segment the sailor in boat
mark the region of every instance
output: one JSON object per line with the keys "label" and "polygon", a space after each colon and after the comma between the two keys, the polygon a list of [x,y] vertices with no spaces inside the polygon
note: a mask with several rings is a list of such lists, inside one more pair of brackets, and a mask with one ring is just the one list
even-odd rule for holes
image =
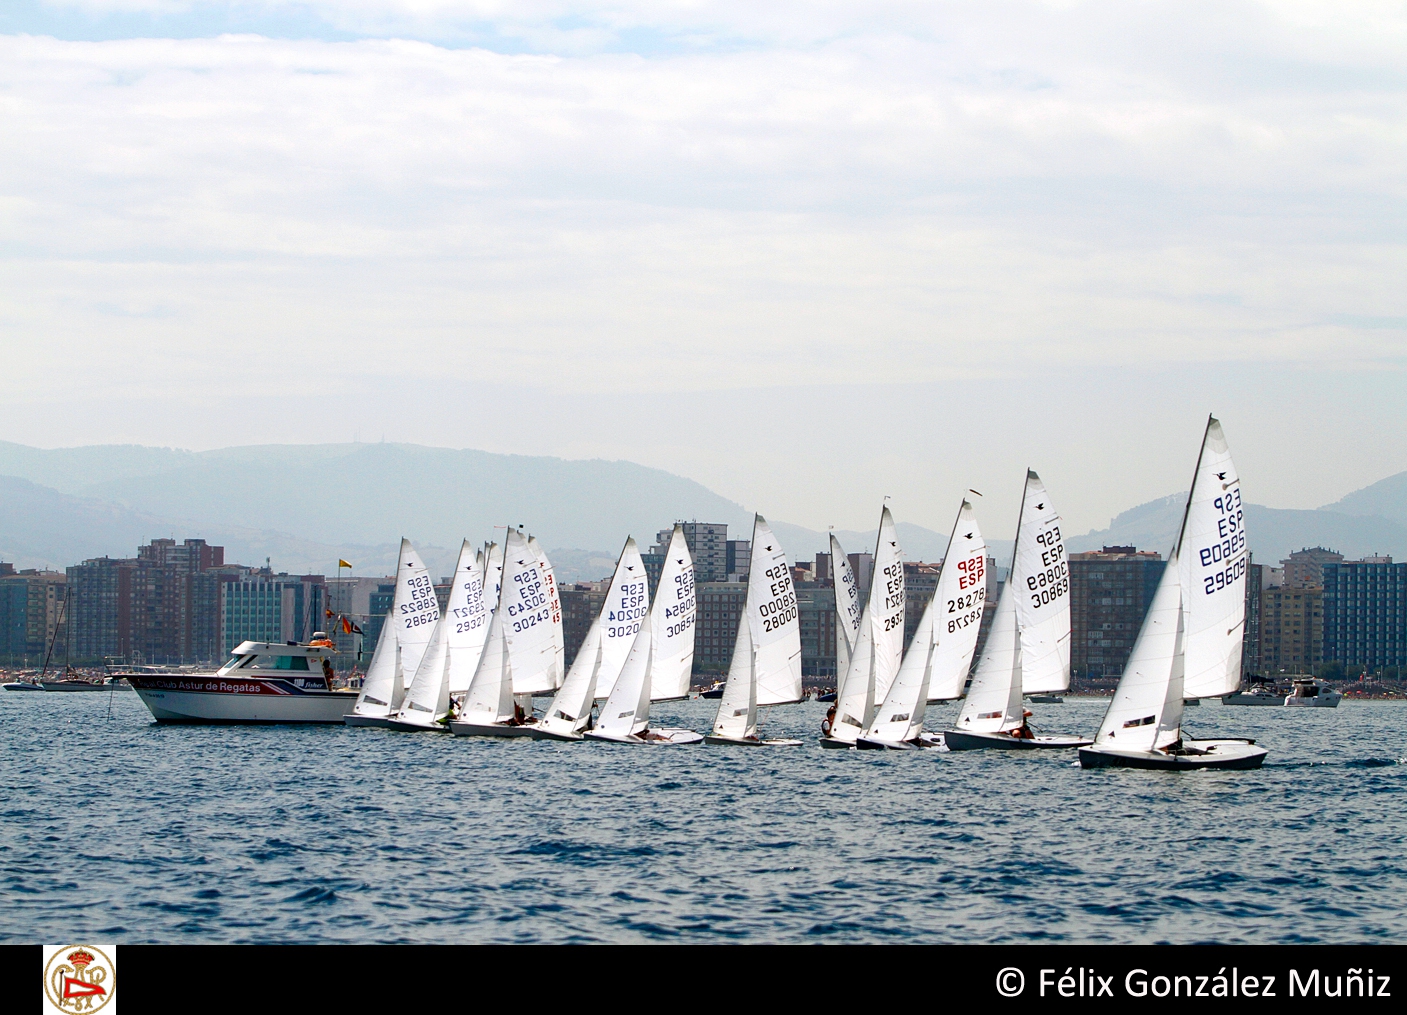
{"label": "sailor in boat", "polygon": [[833,703],[828,709],[821,725],[822,731],[824,736],[830,736],[833,726],[836,714],[836,707]]}

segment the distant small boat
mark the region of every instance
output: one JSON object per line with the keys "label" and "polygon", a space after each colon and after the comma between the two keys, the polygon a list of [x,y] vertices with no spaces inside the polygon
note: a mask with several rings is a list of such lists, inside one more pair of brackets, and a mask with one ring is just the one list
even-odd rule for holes
{"label": "distant small boat", "polygon": [[1253,706],[1282,706],[1285,701],[1285,692],[1264,684],[1257,684],[1246,690],[1234,692],[1221,698],[1225,705]]}
{"label": "distant small boat", "polygon": [[1034,703],[1064,703],[1063,696],[1056,694],[1033,694],[1028,697],[1028,700]]}
{"label": "distant small boat", "polygon": [[4,690],[11,691],[42,691],[44,688],[37,683],[25,681],[15,681],[2,684]]}
{"label": "distant small boat", "polygon": [[110,690],[109,685],[102,681],[91,681],[80,679],[43,680],[39,686],[45,691],[68,692],[85,692]]}
{"label": "distant small boat", "polygon": [[837,692],[833,691],[818,694],[815,700],[819,702],[835,702],[837,697]]}
{"label": "distant small boat", "polygon": [[700,693],[699,697],[710,699],[720,699],[723,694],[725,686],[725,681],[715,681],[711,686]]}
{"label": "distant small boat", "polygon": [[1295,680],[1292,693],[1285,697],[1282,705],[1290,707],[1336,708],[1343,696],[1340,692],[1322,687],[1313,678],[1303,680]]}

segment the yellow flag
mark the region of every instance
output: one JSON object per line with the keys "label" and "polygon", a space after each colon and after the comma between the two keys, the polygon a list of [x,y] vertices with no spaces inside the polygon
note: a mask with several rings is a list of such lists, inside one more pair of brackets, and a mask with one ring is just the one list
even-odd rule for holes
{"label": "yellow flag", "polygon": [[353,565],[348,562],[344,560],[339,559],[338,563],[339,567],[352,568]]}

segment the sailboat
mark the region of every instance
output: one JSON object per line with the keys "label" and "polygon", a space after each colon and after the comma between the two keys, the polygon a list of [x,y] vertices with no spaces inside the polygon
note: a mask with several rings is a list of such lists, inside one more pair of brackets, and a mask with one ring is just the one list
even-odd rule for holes
{"label": "sailboat", "polygon": [[905,593],[902,555],[892,517],[887,505],[882,510],[869,593],[850,663],[838,687],[834,721],[821,740],[822,747],[851,749],[873,720],[877,706],[884,701],[899,670],[902,659],[905,611]]}
{"label": "sailboat", "polygon": [[414,676],[433,636],[440,617],[439,607],[433,584],[422,558],[406,538],[401,541],[392,606],[387,616],[352,713],[343,719],[348,726],[385,726],[402,707],[409,678]]}
{"label": "sailboat", "polygon": [[1021,508],[1011,570],[1000,597],[987,641],[955,728],[943,732],[944,744],[951,750],[990,748],[1015,749],[1072,748],[1092,743],[1086,738],[1035,734],[1028,724],[1023,693],[1038,690],[1047,694],[1069,688],[1070,615],[1069,604],[1069,570],[1060,529],[1060,519],[1038,474],[1028,470]]}
{"label": "sailboat", "polygon": [[642,624],[648,615],[648,578],[635,539],[628,537],[620,554],[605,600],[598,615],[593,621],[562,685],[548,708],[547,715],[535,728],[534,736],[540,739],[581,740],[583,731],[590,727],[593,703],[598,687],[613,688]]}
{"label": "sailboat", "polygon": [[1268,752],[1248,738],[1201,740],[1183,737],[1181,727],[1184,699],[1227,694],[1238,688],[1245,616],[1245,584],[1249,558],[1238,478],[1220,422],[1209,417],[1177,545],[1171,555],[1117,690],[1092,746],[1080,749],[1079,760],[1083,768],[1124,767],[1170,770],[1213,768],[1242,769],[1259,768]]}
{"label": "sailboat", "polygon": [[972,662],[985,604],[986,574],[986,546],[969,502],[963,499],[951,533],[933,599],[927,605],[894,682],[870,724],[855,745],[861,749],[909,749],[941,746],[942,739],[925,734],[922,728],[927,702],[960,698]]}
{"label": "sailboat", "polygon": [[801,646],[798,602],[786,556],[764,518],[756,514],[751,544],[753,548],[744,611],[740,618],[731,662],[712,732],[704,741],[711,745],[772,746],[801,746],[802,740],[758,738],[758,705],[793,703],[802,699]]}
{"label": "sailboat", "polygon": [[635,638],[621,672],[602,707],[596,727],[583,733],[584,738],[631,745],[697,744],[703,741],[702,734],[686,729],[649,727],[649,716],[654,681],[671,691],[687,680],[692,667],[696,605],[693,562],[680,524],[675,524],[655,598]]}
{"label": "sailboat", "polygon": [[552,612],[539,562],[520,530],[508,529],[498,603],[490,619],[486,641],[457,717],[448,726],[456,736],[483,736],[512,737],[532,735],[531,699],[525,709],[522,699],[514,695],[519,672],[538,680],[554,664],[555,650],[548,628]]}
{"label": "sailboat", "polygon": [[848,558],[835,535],[831,532],[829,539],[832,568],[836,616],[837,690],[849,667],[849,662],[855,646],[863,613],[863,604],[857,582]]}
{"label": "sailboat", "polygon": [[552,684],[543,691],[536,691],[532,693],[551,693],[560,688],[565,675],[565,636],[560,592],[552,566],[536,537],[529,537],[528,545],[537,559],[552,617],[548,628],[553,646],[553,662],[546,679]]}
{"label": "sailboat", "polygon": [[485,643],[490,619],[483,593],[483,576],[480,558],[464,540],[452,583],[445,615],[438,622],[427,650],[408,687],[401,708],[384,723],[390,728],[409,731],[444,731],[453,695],[466,692]]}

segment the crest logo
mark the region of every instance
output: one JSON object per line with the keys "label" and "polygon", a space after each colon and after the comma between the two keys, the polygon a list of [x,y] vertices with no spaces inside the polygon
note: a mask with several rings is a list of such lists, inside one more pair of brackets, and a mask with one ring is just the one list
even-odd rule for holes
{"label": "crest logo", "polygon": [[46,999],[55,1010],[72,1013],[92,1013],[101,1010],[113,999],[115,991],[115,964],[104,950],[88,945],[70,945],[46,950],[50,954],[44,967],[44,987]]}

